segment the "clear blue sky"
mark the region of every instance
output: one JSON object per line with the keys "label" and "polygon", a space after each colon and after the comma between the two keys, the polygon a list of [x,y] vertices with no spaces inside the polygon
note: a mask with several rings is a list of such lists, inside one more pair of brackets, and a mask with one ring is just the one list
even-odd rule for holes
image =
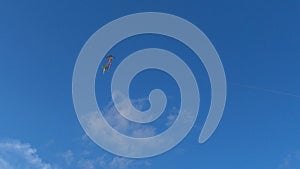
{"label": "clear blue sky", "polygon": [[[262,1],[258,0],[244,1],[238,0],[220,1],[212,0],[208,1],[152,0],[137,1],[127,0],[98,1],[94,0],[86,1],[0,1],[0,136],[0,168],[65,169],[112,169],[162,168],[179,169],[185,168],[194,169],[300,169],[300,66],[300,21],[300,2],[291,0],[283,1],[276,0]],[[206,73],[200,61],[195,60],[195,57],[186,58],[190,51],[176,42],[160,37],[146,37],[143,44],[140,37],[132,37],[110,51],[121,58],[113,62],[116,67],[130,52],[147,47],[158,47],[173,51],[189,64],[193,70],[200,71],[203,77],[198,78],[202,99],[200,111],[196,124],[189,134],[178,146],[164,154],[147,159],[135,160],[118,157],[105,151],[92,142],[85,134],[78,121],[72,102],[72,74],[77,57],[86,40],[97,30],[107,23],[124,15],[147,11],[165,12],[179,16],[198,26],[211,40],[219,54],[226,72],[228,84],[228,92],[226,108],[220,124],[213,136],[204,144],[198,144],[197,139],[203,125],[209,105],[209,85]],[[135,90],[132,94],[133,99],[144,98],[153,87],[159,87],[170,93],[169,109],[179,106],[178,91],[174,81],[168,75],[155,71],[148,71],[140,75],[131,83]],[[110,100],[108,86],[113,72],[108,72],[105,77],[97,76],[96,85],[97,98],[105,100],[99,107],[108,108]],[[158,131],[166,129],[163,119],[154,123]],[[161,82],[157,77],[165,77]]]}

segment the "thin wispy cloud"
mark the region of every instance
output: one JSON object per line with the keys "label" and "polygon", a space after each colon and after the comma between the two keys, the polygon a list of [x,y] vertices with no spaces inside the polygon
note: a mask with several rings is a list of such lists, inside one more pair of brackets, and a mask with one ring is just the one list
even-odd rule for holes
{"label": "thin wispy cloud", "polygon": [[43,161],[39,156],[36,149],[31,146],[30,144],[26,143],[22,143],[18,141],[14,140],[9,140],[11,141],[1,141],[0,144],[0,168],[7,169],[56,169],[56,168],[52,166],[52,165]]}
{"label": "thin wispy cloud", "polygon": [[98,160],[100,160],[101,168],[106,169],[135,169],[142,168],[146,169],[150,167],[151,165],[148,161],[144,160],[138,160],[121,157],[116,157],[110,158],[105,155]]}
{"label": "thin wispy cloud", "polygon": [[73,162],[74,158],[74,154],[72,150],[67,150],[67,151],[61,154],[61,156],[64,160],[67,165],[70,166]]}
{"label": "thin wispy cloud", "polygon": [[[157,134],[155,127],[148,125],[133,123],[129,121],[121,115],[119,113],[116,109],[112,103],[111,103],[106,106],[102,112],[104,117],[111,127],[120,132],[124,134],[129,135],[133,137],[147,137],[152,136]],[[141,160],[126,158],[110,155],[103,155],[97,158],[87,157],[76,159],[78,168],[95,169],[95,168],[108,169],[121,169],[144,168],[148,168],[151,164],[145,160]],[[104,124],[97,120],[99,117],[95,116],[97,113],[87,113],[84,118],[85,123],[88,124],[90,129],[93,129],[93,133],[97,135],[97,131],[104,128]],[[131,100],[132,104],[139,109],[143,109],[146,104],[147,99],[138,99],[136,100]],[[80,140],[84,141],[88,146],[92,142],[85,133]],[[130,143],[122,141],[118,146],[121,149],[127,149]],[[130,114],[130,108],[123,107],[122,111],[129,111]],[[110,139],[117,140],[119,138],[111,138],[115,135],[107,133],[111,136]]]}
{"label": "thin wispy cloud", "polygon": [[279,169],[299,169],[300,167],[300,151],[296,151],[292,153],[290,153],[287,155],[286,156],[282,161],[278,168]]}
{"label": "thin wispy cloud", "polygon": [[[156,129],[154,126],[149,125],[145,125],[137,123],[130,122],[130,121],[122,116],[112,103],[110,103],[103,109],[103,114],[105,118],[113,128],[122,133],[129,136],[136,137],[148,137],[153,136],[157,134]],[[146,107],[148,100],[147,98],[144,98],[140,99],[134,99],[130,100],[126,99],[123,99],[123,101],[120,101],[121,107],[121,111],[125,114],[130,114],[132,111],[132,107],[128,104],[129,102],[133,104],[133,106],[140,110],[142,110]],[[120,95],[120,93],[114,93],[114,95]]]}
{"label": "thin wispy cloud", "polygon": [[178,115],[178,109],[175,107],[173,107],[171,111],[168,115],[167,118],[167,123],[166,121],[165,126],[169,127],[173,124],[176,119]]}
{"label": "thin wispy cloud", "polygon": [[125,158],[124,157],[112,156],[107,154],[94,158],[81,158],[77,160],[77,168],[92,169],[100,169],[98,168],[105,169],[135,169],[142,168],[146,169],[150,167],[151,165],[148,161],[144,160],[140,160]]}
{"label": "thin wispy cloud", "polygon": [[91,160],[93,159],[80,159],[77,164],[77,167],[80,168],[91,169],[95,169],[98,165],[98,161],[97,159]]}
{"label": "thin wispy cloud", "polygon": [[[131,104],[124,104],[117,110],[113,103],[110,103],[102,109],[101,112],[96,111],[92,112],[88,112],[81,115],[81,122],[83,126],[85,126],[87,134],[96,142],[99,144],[105,145],[105,149],[112,152],[128,152],[130,157],[137,157],[146,152],[153,152],[154,149],[165,149],[165,147],[170,147],[170,145],[176,144],[177,140],[170,137],[160,137],[160,139],[154,143],[150,141],[152,141],[154,137],[161,134],[161,128],[156,128],[155,123],[150,123],[144,124],[133,122],[127,119],[120,114],[120,110],[124,114],[132,113],[132,108]],[[163,112],[168,114],[166,120],[163,124],[163,127],[170,127],[177,118],[178,110],[175,108],[168,111]],[[139,107],[143,109],[146,104],[147,106],[147,99],[140,99],[136,100],[129,100],[135,107]],[[148,139],[143,139],[145,142],[135,142],[138,144],[133,144],[132,138],[149,138],[147,137],[152,137]],[[182,123],[185,125],[185,123],[189,123],[193,117],[186,116]],[[177,132],[184,132],[185,128],[179,128]],[[123,103],[122,99],[117,102],[119,103]],[[124,135],[131,137],[128,140]],[[178,138],[182,136],[179,134]],[[123,101],[126,103],[129,101]],[[146,144],[148,146],[143,146]]]}
{"label": "thin wispy cloud", "polygon": [[3,169],[13,169],[13,166],[12,166],[5,160],[1,158],[0,159],[0,168]]}

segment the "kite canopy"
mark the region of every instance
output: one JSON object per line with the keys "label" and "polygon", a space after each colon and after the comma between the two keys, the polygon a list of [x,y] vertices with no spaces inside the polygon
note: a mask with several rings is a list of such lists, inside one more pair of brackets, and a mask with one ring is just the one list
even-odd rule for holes
{"label": "kite canopy", "polygon": [[107,63],[103,66],[103,74],[109,70],[112,64],[112,61],[115,57],[112,55],[110,55],[106,57],[108,59]]}

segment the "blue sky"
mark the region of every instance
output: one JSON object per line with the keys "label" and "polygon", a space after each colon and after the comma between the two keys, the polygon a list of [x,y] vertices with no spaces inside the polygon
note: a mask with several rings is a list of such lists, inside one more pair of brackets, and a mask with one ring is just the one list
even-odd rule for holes
{"label": "blue sky", "polygon": [[[91,169],[96,168],[107,169],[166,168],[179,169],[183,168],[228,169],[236,168],[243,169],[300,169],[300,87],[300,47],[300,21],[300,2],[291,0],[285,1],[274,0],[264,1],[255,0],[249,1],[230,0],[226,1],[181,1],[177,0],[165,1],[115,1],[79,1],[0,1],[0,78],[0,168],[65,169]],[[110,72],[102,76],[98,73],[96,81],[96,93],[100,108],[106,111],[108,120],[122,132],[129,133],[136,129],[146,129],[133,134],[150,135],[167,129],[170,120],[176,112],[180,102],[178,88],[171,77],[161,72],[149,70],[138,75],[132,83],[131,95],[134,103],[144,110],[149,106],[144,99],[152,88],[160,88],[166,91],[169,101],[166,113],[149,127],[141,126],[118,120],[111,102],[109,85],[112,74],[118,64],[131,52],[147,47],[160,47],[174,52],[190,65],[192,70],[199,72],[198,82],[201,94],[201,106],[196,124],[184,140],[173,149],[159,156],[138,160],[119,157],[109,153],[100,148],[87,137],[77,118],[72,99],[72,75],[77,57],[83,45],[94,32],[110,21],[129,14],[148,11],[164,12],[179,16],[195,24],[207,35],[218,51],[224,67],[228,84],[227,102],[222,120],[213,136],[205,144],[197,144],[198,137],[205,120],[210,100],[208,79],[204,67],[188,48],[172,40],[159,36],[132,37],[115,46],[110,52],[118,56]]]}

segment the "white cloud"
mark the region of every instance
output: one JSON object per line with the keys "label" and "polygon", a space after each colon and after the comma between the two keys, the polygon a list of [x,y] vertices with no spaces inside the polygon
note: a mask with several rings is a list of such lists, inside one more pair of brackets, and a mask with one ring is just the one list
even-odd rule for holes
{"label": "white cloud", "polygon": [[132,159],[121,157],[117,157],[109,158],[108,156],[104,155],[102,157],[98,158],[98,163],[99,163],[101,168],[104,169],[132,169],[141,168],[146,169],[150,167],[150,163],[148,161],[140,159]]}
{"label": "white cloud", "polygon": [[278,168],[279,169],[299,169],[300,167],[300,151],[295,151],[297,152],[290,153],[284,158]]}
{"label": "white cloud", "polygon": [[[156,128],[152,126],[148,125],[133,123],[129,121],[121,115],[119,113],[113,105],[112,102],[104,108],[103,115],[112,127],[118,131],[126,135],[129,135],[133,137],[147,137],[152,136],[156,134]],[[77,160],[77,168],[94,169],[98,168],[105,169],[122,169],[149,168],[150,163],[144,160],[132,159],[107,155],[103,155],[103,156],[96,158],[87,157],[83,158]],[[85,120],[86,124],[90,125],[88,128],[95,129],[94,134],[97,134],[97,130],[100,129],[100,130],[104,128],[102,123],[97,120],[97,115],[95,118],[95,113],[87,113],[85,116]],[[145,105],[146,99],[139,99],[137,100],[131,100],[132,103],[136,108],[143,109]],[[119,148],[127,149],[130,144],[127,142],[120,142]],[[82,136],[82,141],[86,142],[87,145],[91,141],[86,134]],[[123,111],[131,111],[125,107],[124,107]],[[109,138],[116,140],[118,138]],[[112,136],[112,134],[107,134]],[[76,161],[76,159],[73,160]]]}
{"label": "white cloud", "polygon": [[0,168],[3,169],[13,169],[13,168],[8,162],[1,158],[0,159]]}
{"label": "white cloud", "polygon": [[[88,135],[91,135],[95,140],[100,139],[107,138],[106,142],[109,142],[109,140],[114,140],[114,142],[119,144],[107,144],[114,149],[124,152],[129,152],[133,154],[141,154],[140,150],[141,151],[146,151],[142,149],[137,149],[130,141],[122,138],[115,134],[115,130],[122,134],[133,137],[138,137],[142,138],[149,137],[156,135],[156,128],[148,124],[141,124],[132,122],[128,120],[121,115],[119,113],[113,105],[114,104],[110,104],[106,106],[102,112],[102,114],[111,127],[116,130],[109,129],[111,130],[106,130],[106,123],[103,123],[99,117],[99,112],[93,112],[87,113],[82,116],[83,122],[89,130]],[[132,101],[135,105],[139,106],[143,106],[144,102],[143,98],[138,100],[134,100]],[[122,110],[127,111],[125,110],[131,111],[125,108]]]}
{"label": "white cloud", "polygon": [[[80,156],[74,156],[73,162],[75,162],[76,166],[77,168],[82,169],[82,168],[87,169],[136,169],[140,168],[147,169],[151,166],[150,162],[144,159],[135,159],[120,157],[109,153],[105,153],[105,154],[100,156],[100,157],[92,151],[87,150],[83,150],[80,154]],[[85,145],[88,145],[89,149],[90,148],[95,146],[91,146],[93,143],[91,139],[88,139],[88,137],[85,133],[81,138]],[[77,153],[72,153],[75,154]]]}
{"label": "white cloud", "polygon": [[167,117],[167,123],[166,121],[165,126],[169,127],[173,124],[176,119],[178,115],[178,111],[180,111],[175,107],[174,106]]}
{"label": "white cloud", "polygon": [[71,150],[67,150],[67,151],[61,154],[62,157],[65,161],[68,166],[70,166],[72,163],[74,159],[74,155],[72,151]]}
{"label": "white cloud", "polygon": [[91,159],[82,159],[78,160],[78,168],[91,169],[101,168],[102,169],[127,169],[132,168],[135,166],[137,166],[137,164],[134,159],[129,159],[121,157],[115,157],[111,158],[106,155],[104,155],[102,156],[97,158]]}
{"label": "white cloud", "polygon": [[[109,127],[103,120],[99,112],[91,112],[81,115],[82,122],[86,127],[88,134],[93,140],[106,146],[106,150],[110,150],[113,152],[119,152],[126,153],[132,157],[137,157],[146,152],[154,152],[154,148],[159,149],[165,149],[165,147],[169,147],[175,144],[177,140],[172,137],[163,137],[158,140],[155,144],[148,144],[149,146],[142,146],[147,142],[142,142],[138,145],[136,144],[132,144],[132,139],[127,139],[116,133],[118,132],[129,137],[144,138],[158,135],[158,130],[162,131],[161,128],[158,129],[152,125],[155,123],[144,124],[136,123],[130,121],[122,116],[115,107],[112,102],[102,109],[102,115],[106,120],[109,124]],[[165,126],[169,125],[168,127],[173,124],[177,117],[178,110],[175,106],[171,111],[168,112],[169,116],[164,124]],[[136,107],[143,107],[146,103],[147,99],[140,99],[138,100],[131,100],[132,104]],[[122,110],[119,111],[130,111],[132,108],[127,108],[123,104]],[[189,123],[191,117],[187,116],[184,120],[184,122]],[[151,139],[143,139],[147,141],[151,141]],[[125,114],[131,112],[122,112]],[[122,100],[118,101],[122,103]],[[129,104],[128,107],[132,107]],[[184,130],[184,128],[178,130]],[[87,138],[84,136],[84,140]],[[178,138],[182,135],[179,135]]]}
{"label": "white cloud", "polygon": [[15,140],[13,141],[4,141],[0,142],[0,168],[7,169],[55,169],[50,164],[46,163],[38,156],[37,151],[36,149],[32,148],[30,144],[25,144]]}
{"label": "white cloud", "polygon": [[116,158],[113,158],[109,164],[110,169],[125,169],[129,168],[129,167],[133,162],[133,160],[123,158],[119,157],[114,157]]}
{"label": "white cloud", "polygon": [[138,129],[134,129],[136,130],[132,131],[132,136],[137,138],[140,137],[140,138],[145,137],[151,136],[155,135],[156,131],[156,128],[152,127],[141,127]]}
{"label": "white cloud", "polygon": [[89,169],[95,169],[97,165],[97,161],[99,160],[82,159],[81,158],[78,162],[78,168]]}
{"label": "white cloud", "polygon": [[[105,118],[113,128],[122,133],[129,136],[136,137],[148,137],[156,135],[156,128],[150,125],[134,123],[131,122],[122,116],[118,111],[113,105],[114,104],[110,104],[103,110],[104,114],[103,114]],[[140,109],[144,109],[147,101],[147,99],[135,99],[131,100],[131,102],[136,108]],[[131,111],[130,107],[128,104],[127,106],[124,104],[121,111],[125,114],[129,114]]]}

